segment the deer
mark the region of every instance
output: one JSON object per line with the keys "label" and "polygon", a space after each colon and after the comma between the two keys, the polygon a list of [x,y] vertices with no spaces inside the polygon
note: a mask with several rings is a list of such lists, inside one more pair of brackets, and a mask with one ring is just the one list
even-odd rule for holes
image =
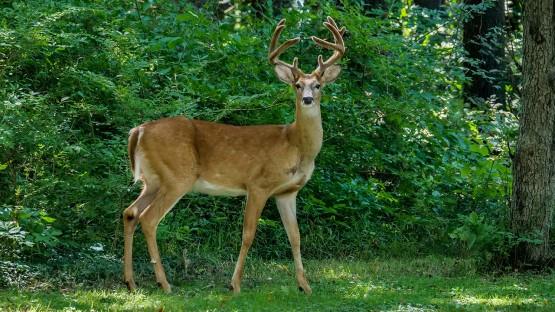
{"label": "deer", "polygon": [[291,64],[278,59],[283,52],[300,41],[300,37],[289,39],[276,48],[280,35],[285,27],[285,18],[279,22],[274,31],[269,45],[268,60],[273,66],[278,79],[291,86],[296,94],[294,122],[290,124],[238,126],[178,117],[166,118],[145,123],[130,130],[128,141],[128,153],[131,169],[135,182],[142,181],[142,191],[136,200],[123,212],[124,234],[124,281],[131,292],[137,288],[133,275],[132,254],[133,237],[136,227],[140,223],[158,285],[167,293],[171,292],[160,257],[156,237],[157,227],[161,220],[186,193],[193,192],[217,196],[247,196],[244,211],[241,247],[230,284],[230,290],[239,294],[245,259],[254,239],[258,220],[268,199],[274,198],[291,247],[299,290],[311,295],[312,290],[307,281],[301,258],[300,237],[296,213],[296,198],[298,193],[311,177],[315,166],[315,160],[322,146],[323,132],[320,107],[321,91],[324,86],[336,80],[342,68],[336,64],[345,53],[344,35],[345,27],[340,28],[330,16],[323,24],[331,33],[334,39],[333,43],[314,36],[310,38],[318,45],[334,52],[325,62],[319,54],[317,69],[306,75],[298,66],[298,58],[294,58]]}

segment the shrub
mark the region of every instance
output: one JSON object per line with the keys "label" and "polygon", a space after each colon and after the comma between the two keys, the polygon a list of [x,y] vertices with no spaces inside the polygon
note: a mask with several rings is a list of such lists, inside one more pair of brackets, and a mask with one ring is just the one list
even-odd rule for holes
{"label": "shrub", "polygon": [[[266,45],[275,23],[253,16],[243,3],[233,15],[217,16],[210,7],[198,8],[169,1],[139,1],[139,9],[125,1],[81,1],[42,2],[14,2],[2,5],[0,19],[0,54],[3,58],[0,76],[0,204],[4,209],[1,234],[25,261],[40,261],[64,254],[88,253],[92,241],[102,243],[107,254],[120,255],[122,248],[121,212],[138,195],[139,187],[132,185],[126,157],[127,130],[147,120],[178,115],[240,125],[291,122],[294,117],[292,92],[275,78],[272,69],[266,62]],[[469,247],[473,231],[495,231],[492,224],[460,219],[459,215],[472,216],[472,210],[499,221],[506,205],[510,175],[505,136],[514,135],[514,117],[498,109],[481,116],[465,108],[460,95],[465,78],[460,66],[460,46],[442,44],[443,40],[457,41],[453,34],[440,34],[423,42],[418,39],[428,28],[407,32],[411,20],[420,17],[402,15],[396,6],[387,18],[368,16],[355,5],[313,4],[312,9],[274,11],[273,21],[285,16],[289,25],[282,37],[317,35],[327,37],[329,32],[320,24],[327,14],[348,28],[342,76],[325,90],[322,103],[325,141],[312,179],[300,194],[298,214],[303,238],[303,254],[309,257],[370,256],[376,253],[458,252],[450,233]],[[187,195],[165,219],[158,231],[163,256],[179,257],[185,249],[227,257],[239,250],[243,200]],[[262,216],[253,253],[261,257],[288,257],[289,246],[276,210],[270,203]],[[283,57],[287,59],[298,54],[303,70],[315,67],[317,54],[325,53],[305,39]],[[146,253],[139,234],[137,254]],[[477,238],[472,247],[485,244]],[[0,249],[4,256],[11,248]]]}

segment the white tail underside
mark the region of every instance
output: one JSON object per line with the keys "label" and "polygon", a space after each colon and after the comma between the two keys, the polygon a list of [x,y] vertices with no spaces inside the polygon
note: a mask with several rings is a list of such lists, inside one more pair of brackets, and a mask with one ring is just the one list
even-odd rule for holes
{"label": "white tail underside", "polygon": [[135,149],[134,158],[134,166],[133,171],[134,183],[136,183],[140,180],[141,174],[141,158],[139,147],[139,143],[141,140],[144,131],[143,127],[139,127],[138,131],[139,131],[138,137]]}

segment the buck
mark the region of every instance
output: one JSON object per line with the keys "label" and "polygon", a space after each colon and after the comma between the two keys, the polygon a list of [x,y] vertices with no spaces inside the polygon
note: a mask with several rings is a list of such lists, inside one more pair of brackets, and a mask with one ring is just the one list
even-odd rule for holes
{"label": "buck", "polygon": [[333,18],[328,17],[324,25],[332,32],[334,43],[312,36],[314,42],[324,48],[333,50],[332,56],[325,61],[318,55],[318,67],[311,74],[306,74],[298,68],[298,59],[294,58],[292,65],[278,59],[286,49],[299,42],[299,37],[288,40],[276,48],[280,35],[285,27],[285,20],[280,21],[274,31],[270,42],[268,58],[280,80],[292,86],[296,95],[296,113],[294,123],[285,125],[236,126],[189,119],[182,117],[168,118],[146,123],[132,129],[129,136],[128,151],[135,182],[142,179],[143,187],[141,194],[123,213],[124,231],[124,279],[130,291],[135,289],[132,264],[132,248],[134,231],[140,221],[157,281],[166,293],[172,290],[166,278],[157,246],[156,233],[158,224],[185,193],[194,192],[224,196],[246,196],[241,247],[230,286],[235,293],[239,292],[245,259],[254,238],[258,220],[268,199],[274,197],[291,246],[299,289],[310,295],[311,289],[306,279],[301,258],[299,232],[296,215],[296,195],[312,176],[316,156],[321,149],[323,136],[320,108],[321,91],[323,86],[334,81],[340,72],[340,67],[335,64],[345,52],[343,37],[346,28],[339,29]]}

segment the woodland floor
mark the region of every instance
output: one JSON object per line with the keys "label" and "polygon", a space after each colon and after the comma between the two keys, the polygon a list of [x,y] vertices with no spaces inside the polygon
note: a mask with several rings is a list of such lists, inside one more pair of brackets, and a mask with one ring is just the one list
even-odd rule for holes
{"label": "woodland floor", "polygon": [[514,273],[501,275],[478,273],[471,261],[448,258],[427,257],[413,260],[388,259],[384,258],[368,261],[307,260],[305,266],[313,291],[311,297],[297,291],[292,263],[248,259],[240,295],[233,295],[226,287],[233,268],[233,263],[223,265],[218,272],[206,272],[202,275],[193,275],[187,280],[174,282],[172,294],[167,295],[156,288],[153,277],[141,276],[136,279],[141,290],[128,294],[122,283],[102,281],[95,286],[78,286],[55,290],[42,287],[0,290],[0,311],[555,311],[555,272],[539,274]]}

